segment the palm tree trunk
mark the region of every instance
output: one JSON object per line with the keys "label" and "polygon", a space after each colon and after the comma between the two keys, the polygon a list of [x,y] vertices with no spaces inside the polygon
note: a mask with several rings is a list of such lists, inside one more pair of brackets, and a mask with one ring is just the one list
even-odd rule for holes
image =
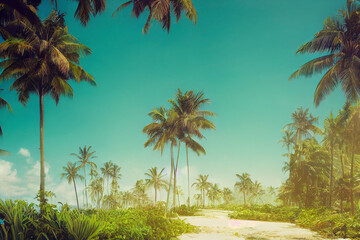
{"label": "palm tree trunk", "polygon": [[85,199],[86,203],[86,209],[88,205],[87,191],[86,187],[87,189],[86,179],[86,167],[84,164],[84,184],[85,188],[84,189],[85,197],[86,201]]}
{"label": "palm tree trunk", "polygon": [[73,179],[74,188],[76,197],[77,205],[78,210],[79,208],[79,204],[77,191],[76,186],[75,180]]}
{"label": "palm tree trunk", "polygon": [[155,201],[154,206],[156,206],[157,198],[157,189],[155,185],[154,184],[155,196]]}
{"label": "palm tree trunk", "polygon": [[188,150],[188,146],[186,143],[186,148],[187,164],[187,173],[188,177],[187,175],[188,185],[188,196],[187,203],[189,208],[190,206],[190,178],[189,163]]}
{"label": "palm tree trunk", "polygon": [[40,168],[40,204],[41,206],[45,204],[45,170],[44,147],[44,101],[42,91],[42,87],[40,87],[39,93],[40,121],[40,153],[41,157]]}
{"label": "palm tree trunk", "polygon": [[246,206],[246,194],[244,190],[243,194],[244,206]]}
{"label": "palm tree trunk", "polygon": [[354,124],[353,135],[352,152],[351,168],[350,172],[351,184],[350,182],[351,187],[350,191],[351,195],[350,194],[351,206],[351,213],[353,216],[355,211],[354,200],[353,186],[354,182],[354,166],[355,148],[356,131],[357,129],[356,122],[356,120]]}
{"label": "palm tree trunk", "polygon": [[330,175],[330,180],[329,197],[329,206],[331,209],[332,205],[332,201],[333,187],[333,160],[334,154],[333,152],[334,144],[332,139],[331,144],[331,158]]}
{"label": "palm tree trunk", "polygon": [[345,174],[345,169],[343,159],[343,151],[341,148],[340,155],[340,161],[341,165],[342,175],[344,178]]}
{"label": "palm tree trunk", "polygon": [[173,147],[175,145],[171,144],[171,149],[170,147],[171,153],[171,167],[170,180],[168,189],[166,205],[165,212],[165,217],[167,214],[169,204],[171,188],[172,184],[173,173],[174,169],[174,164]]}
{"label": "palm tree trunk", "polygon": [[176,206],[175,201],[176,203],[176,183],[177,177],[176,175],[178,167],[179,158],[180,152],[181,142],[179,139],[178,147],[178,151],[176,164],[174,172],[174,185],[173,200],[173,207],[175,211]]}

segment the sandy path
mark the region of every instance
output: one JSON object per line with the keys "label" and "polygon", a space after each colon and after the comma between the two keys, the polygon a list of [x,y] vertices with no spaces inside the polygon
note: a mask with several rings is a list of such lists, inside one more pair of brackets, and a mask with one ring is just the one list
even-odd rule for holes
{"label": "sandy path", "polygon": [[200,227],[201,232],[197,234],[184,234],[178,239],[183,240],[193,239],[200,240],[248,240],[252,239],[265,240],[269,239],[286,240],[298,240],[302,239],[307,240],[317,240],[326,239],[309,230],[300,228],[294,224],[286,223],[239,220],[233,220],[228,218],[228,211],[214,210],[202,210],[201,213],[204,216],[180,217],[190,224]]}

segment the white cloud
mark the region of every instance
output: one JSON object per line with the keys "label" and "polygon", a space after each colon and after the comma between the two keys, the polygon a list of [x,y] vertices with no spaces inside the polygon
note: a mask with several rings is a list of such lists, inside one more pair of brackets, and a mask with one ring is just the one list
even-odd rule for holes
{"label": "white cloud", "polygon": [[0,195],[4,196],[5,198],[21,196],[25,194],[26,194],[26,188],[25,188],[20,184],[22,180],[18,177],[16,169],[13,169],[13,163],[4,160],[0,160]]}
{"label": "white cloud", "polygon": [[19,152],[17,153],[23,156],[24,157],[26,157],[26,161],[29,165],[31,162],[31,154],[29,150],[25,148],[20,148]]}
{"label": "white cloud", "polygon": [[25,157],[31,157],[30,151],[28,149],[24,148],[20,148],[19,152],[17,153]]}

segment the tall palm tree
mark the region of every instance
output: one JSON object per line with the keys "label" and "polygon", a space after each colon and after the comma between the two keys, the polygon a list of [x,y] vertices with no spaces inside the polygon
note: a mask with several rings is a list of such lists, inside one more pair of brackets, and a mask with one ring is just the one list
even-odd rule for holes
{"label": "tall palm tree", "polygon": [[228,204],[230,203],[233,197],[232,198],[232,193],[231,189],[227,188],[223,188],[222,192],[222,196],[225,203]]}
{"label": "tall palm tree", "polygon": [[138,18],[145,10],[149,10],[149,14],[147,20],[143,29],[143,33],[146,34],[151,26],[151,22],[153,19],[157,21],[162,24],[162,28],[167,30],[169,33],[171,24],[171,12],[173,12],[176,18],[176,21],[179,21],[183,12],[184,12],[187,18],[188,18],[196,24],[197,20],[197,14],[192,2],[192,0],[168,0],[164,1],[152,0],[131,0],[126,2],[119,6],[113,14],[113,17],[118,12],[132,4],[132,16]]}
{"label": "tall palm tree", "polygon": [[9,79],[14,79],[10,89],[17,92],[19,101],[25,105],[28,101],[31,94],[35,94],[39,96],[40,120],[40,153],[41,157],[40,180],[40,197],[41,203],[45,203],[44,192],[45,194],[45,168],[44,145],[44,96],[49,95],[58,103],[61,96],[73,96],[73,90],[68,82],[71,78],[77,82],[84,80],[96,86],[96,84],[92,76],[85,72],[78,64],[81,55],[87,55],[91,53],[90,49],[83,45],[73,36],[68,33],[68,29],[65,25],[64,15],[57,15],[54,11],[38,26],[32,25],[26,21],[18,20],[8,23],[5,28],[6,34],[5,41],[0,44],[0,58],[4,60],[0,64],[0,66],[3,70],[0,76],[0,82]]}
{"label": "tall palm tree", "polygon": [[100,169],[103,176],[106,180],[107,184],[107,192],[108,196],[110,194],[109,185],[109,179],[111,176],[111,172],[113,165],[114,164],[110,161],[104,163],[104,167],[101,167]]}
{"label": "tall palm tree", "polygon": [[[172,106],[172,111],[176,113],[175,123],[176,131],[177,138],[179,139],[178,146],[178,155],[175,167],[175,173],[177,172],[179,157],[181,143],[184,142],[186,147],[187,166],[188,178],[188,197],[187,202],[190,207],[190,174],[189,165],[188,150],[189,148],[194,151],[197,155],[206,154],[205,149],[198,143],[193,139],[193,135],[201,139],[205,137],[201,134],[201,129],[212,129],[216,130],[214,123],[210,121],[207,117],[211,117],[216,114],[210,111],[205,111],[200,109],[205,105],[210,103],[210,99],[205,98],[203,92],[196,93],[193,91],[186,91],[184,94],[179,88],[175,95],[175,99],[170,99],[169,101]],[[174,176],[174,186],[176,186],[176,173]]]}
{"label": "tall palm tree", "polygon": [[194,186],[199,190],[200,190],[202,198],[202,203],[203,209],[205,206],[205,202],[206,192],[209,188],[211,185],[211,184],[208,180],[209,175],[202,175],[200,174],[197,180],[196,178],[196,181],[198,182],[193,183],[193,187]]}
{"label": "tall palm tree", "polygon": [[86,206],[88,206],[87,186],[86,179],[86,166],[90,166],[90,167],[95,169],[98,167],[97,166],[92,160],[97,157],[95,156],[94,155],[96,151],[91,151],[92,146],[86,147],[88,146],[84,146],[84,148],[79,147],[79,154],[73,153],[70,154],[75,157],[78,158],[78,162],[77,163],[79,164],[78,168],[83,168],[84,172],[84,202],[86,198]]}
{"label": "tall palm tree", "polygon": [[143,133],[147,134],[149,139],[145,142],[144,147],[148,147],[154,144],[153,150],[159,150],[162,155],[164,147],[168,143],[170,143],[171,165],[170,178],[169,185],[167,193],[167,197],[165,213],[166,216],[169,204],[170,192],[173,178],[174,168],[174,156],[173,149],[177,144],[176,134],[174,125],[173,120],[175,116],[174,112],[166,110],[164,107],[156,108],[148,114],[152,119],[154,121],[143,128]]}
{"label": "tall palm tree", "polygon": [[295,143],[295,144],[299,144],[303,141],[303,137],[308,138],[312,137],[314,134],[321,133],[321,129],[319,128],[315,125],[318,121],[318,117],[312,117],[314,116],[310,113],[308,108],[304,110],[301,106],[293,113],[292,114],[292,118],[293,122],[285,125],[284,129],[288,129],[294,131],[293,139]]}
{"label": "tall palm tree", "polygon": [[164,174],[163,173],[165,169],[166,168],[161,169],[161,170],[159,173],[157,167],[153,167],[153,168],[147,170],[149,171],[145,173],[145,176],[149,177],[149,179],[145,179],[147,185],[152,185],[154,189],[155,194],[154,197],[155,197],[154,201],[154,205],[156,205],[157,199],[157,192],[161,190],[161,188],[166,187],[167,185],[166,181],[163,179],[162,178],[166,175]]}
{"label": "tall palm tree", "polygon": [[337,121],[334,117],[332,113],[331,112],[329,117],[325,119],[324,126],[325,131],[324,132],[323,142],[330,147],[331,158],[330,167],[330,174],[329,195],[329,203],[330,209],[332,206],[333,186],[333,182],[334,154],[334,150],[335,144],[337,141],[339,129],[339,121]]}
{"label": "tall palm tree", "polygon": [[67,166],[65,166],[63,167],[64,173],[61,174],[61,178],[67,177],[66,178],[69,184],[72,182],[74,186],[74,189],[77,203],[77,207],[79,210],[79,203],[77,191],[76,184],[76,179],[82,180],[84,178],[78,172],[79,168],[75,165],[77,164],[75,163],[68,162]]}
{"label": "tall palm tree", "polygon": [[103,183],[104,179],[100,177],[92,180],[89,185],[88,188],[90,191],[90,195],[91,199],[95,202],[98,209],[100,209],[101,203],[101,201],[103,197],[104,188],[103,187]]}
{"label": "tall palm tree", "polygon": [[301,76],[305,76],[309,77],[317,73],[327,72],[322,77],[317,86],[314,96],[314,102],[316,106],[332,91],[340,84],[348,100],[353,101],[358,100],[358,94],[360,87],[360,51],[358,39],[360,35],[360,24],[359,5],[356,1],[348,0],[347,5],[347,10],[341,10],[339,15],[331,18],[329,16],[324,22],[322,30],[315,34],[314,39],[300,46],[296,53],[302,53],[321,54],[326,53],[326,55],[313,59],[305,64],[298,70],[292,74],[289,80]]}
{"label": "tall palm tree", "polygon": [[243,196],[244,206],[246,206],[246,194],[250,193],[253,183],[250,177],[250,174],[246,173],[242,173],[244,174],[236,174],[236,175],[238,178],[240,180],[235,183],[235,189],[239,190],[238,191],[243,193]]}
{"label": "tall palm tree", "polygon": [[118,180],[121,179],[122,174],[119,172],[121,171],[121,167],[116,164],[112,164],[112,166],[110,170],[110,176],[112,179],[111,186],[112,184],[112,193],[114,194],[115,198],[115,202],[117,202],[117,198],[118,190],[119,187]]}

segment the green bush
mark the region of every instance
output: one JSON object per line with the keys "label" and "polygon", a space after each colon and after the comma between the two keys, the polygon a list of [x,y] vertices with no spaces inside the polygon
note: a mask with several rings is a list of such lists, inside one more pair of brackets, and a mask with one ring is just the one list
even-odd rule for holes
{"label": "green bush", "polygon": [[198,210],[199,209],[195,206],[188,207],[187,205],[181,205],[181,206],[175,209],[175,212],[180,216],[195,216],[197,214]]}
{"label": "green bush", "polygon": [[119,210],[87,210],[85,211],[71,210],[65,204],[59,212],[53,205],[45,205],[40,214],[34,204],[29,204],[23,201],[5,201],[0,200],[0,219],[4,219],[4,224],[0,229],[0,239],[5,240],[88,240],[129,239],[138,240],[163,240],[172,239],[184,233],[196,231],[195,227],[192,226],[179,219],[171,219],[164,217],[164,208],[133,209]]}

